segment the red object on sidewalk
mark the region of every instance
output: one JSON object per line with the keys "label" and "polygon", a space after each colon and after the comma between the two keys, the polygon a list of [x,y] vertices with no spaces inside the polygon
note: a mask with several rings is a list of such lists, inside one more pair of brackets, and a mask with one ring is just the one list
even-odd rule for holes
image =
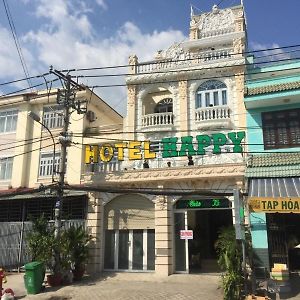
{"label": "red object on sidewalk", "polygon": [[2,269],[0,269],[0,297],[2,294],[2,290],[3,288],[2,289],[3,280],[5,277],[4,270]]}

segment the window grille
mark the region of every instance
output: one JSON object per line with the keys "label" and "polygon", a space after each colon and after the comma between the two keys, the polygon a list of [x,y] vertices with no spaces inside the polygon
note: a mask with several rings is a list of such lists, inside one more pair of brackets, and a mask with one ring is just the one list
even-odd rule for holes
{"label": "window grille", "polygon": [[262,113],[262,121],[264,144],[264,149],[275,149],[293,147],[300,147],[300,109],[292,109],[294,110],[289,110],[270,112]]}
{"label": "window grille", "polygon": [[13,158],[11,157],[7,158],[0,158],[0,180],[7,180],[11,179],[12,175],[13,162]]}
{"label": "window grille", "polygon": [[43,113],[43,123],[46,127],[51,128],[59,128],[63,127],[64,121],[63,108],[64,107],[56,105],[58,106],[53,106],[45,107]]}
{"label": "window grille", "polygon": [[200,85],[196,93],[196,108],[209,107],[214,106],[227,105],[227,87],[223,82],[215,80],[209,80]]}
{"label": "window grille", "polygon": [[[39,176],[43,177],[44,176],[51,176],[53,173],[53,152],[49,153],[41,153],[40,159]],[[55,153],[55,157],[54,168],[56,172],[59,170],[60,158],[60,153],[58,152],[59,153]]]}
{"label": "window grille", "polygon": [[13,132],[17,131],[16,130],[17,125],[18,111],[16,110],[7,110],[5,111],[0,111],[0,133]]}

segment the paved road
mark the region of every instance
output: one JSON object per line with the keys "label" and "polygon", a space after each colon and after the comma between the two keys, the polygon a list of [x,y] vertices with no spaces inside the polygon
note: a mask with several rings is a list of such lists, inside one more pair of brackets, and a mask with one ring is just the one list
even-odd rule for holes
{"label": "paved road", "polygon": [[[186,275],[172,275],[166,278],[160,278],[152,273],[105,273],[105,276],[98,278],[86,278],[79,283],[58,288],[52,288],[46,287],[43,293],[36,295],[26,295],[23,279],[23,274],[15,274],[7,277],[8,281],[4,286],[13,288],[18,299],[31,300],[80,300],[85,299],[92,300],[96,299],[107,300],[163,300],[167,299],[174,300],[222,300],[222,291],[220,287],[220,279],[218,274]],[[287,295],[276,299],[287,299],[300,300],[300,285],[297,281],[297,291],[290,296]]]}
{"label": "paved road", "polygon": [[87,299],[92,300],[96,299],[107,300],[133,300],[161,300],[165,299],[184,300],[189,300],[200,299],[211,300],[222,299],[222,293],[219,287],[219,277],[217,274],[209,275],[173,275],[166,278],[160,278],[153,274],[120,273],[116,274],[107,274],[104,277],[96,279],[84,279],[81,283],[63,287],[56,289],[47,287],[43,293],[36,295],[26,295],[23,282],[23,275],[16,275],[8,276],[8,283],[4,286],[11,287],[15,290],[18,299],[34,300],[38,299],[45,300],[69,300],[67,299],[78,300]]}

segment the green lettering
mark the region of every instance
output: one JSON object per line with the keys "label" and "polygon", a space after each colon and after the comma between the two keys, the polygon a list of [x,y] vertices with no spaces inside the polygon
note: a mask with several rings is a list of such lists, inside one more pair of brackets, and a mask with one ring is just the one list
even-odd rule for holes
{"label": "green lettering", "polygon": [[262,201],[264,211],[266,208],[266,201]]}
{"label": "green lettering", "polygon": [[275,210],[279,203],[277,202],[279,201],[274,201],[273,204],[273,209]]}
{"label": "green lettering", "polygon": [[200,135],[196,136],[196,138],[198,142],[198,147],[197,154],[200,155],[205,155],[206,152],[204,148],[209,147],[207,146],[211,145],[211,140],[209,136],[207,135]]}
{"label": "green lettering", "polygon": [[299,204],[296,200],[294,203],[294,210],[299,210]]}
{"label": "green lettering", "polygon": [[228,133],[228,137],[232,142],[234,144],[233,151],[235,153],[242,153],[243,149],[241,145],[240,145],[242,140],[245,138],[245,132],[243,131],[239,131],[241,132],[234,132]]}
{"label": "green lettering", "polygon": [[193,146],[193,137],[191,136],[184,136],[186,137],[181,137],[181,148],[179,152],[179,156],[184,156],[188,154],[189,155],[195,155],[196,153]]}
{"label": "green lettering", "polygon": [[221,153],[221,149],[220,146],[222,146],[226,144],[227,140],[227,139],[225,135],[221,133],[216,133],[218,134],[212,134],[213,143],[214,145],[213,152],[214,154],[218,154]]}
{"label": "green lettering", "polygon": [[178,156],[177,145],[176,143],[178,139],[177,137],[173,137],[171,138],[163,138],[162,141],[163,148],[162,155],[163,158],[172,157],[176,157]]}

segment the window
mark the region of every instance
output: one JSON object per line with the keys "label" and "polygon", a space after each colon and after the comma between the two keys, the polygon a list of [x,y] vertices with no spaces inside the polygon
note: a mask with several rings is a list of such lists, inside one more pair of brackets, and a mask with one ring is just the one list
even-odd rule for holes
{"label": "window", "polygon": [[58,128],[63,127],[63,107],[58,105],[57,106],[53,106],[45,107],[43,113],[43,123],[46,127],[51,128]]}
{"label": "window", "polygon": [[154,113],[160,113],[173,112],[173,99],[171,98],[166,98],[158,102],[156,106],[155,105]]}
{"label": "window", "polygon": [[293,147],[300,147],[300,109],[294,109],[292,110],[286,110],[282,111],[262,113],[262,118],[263,132],[264,142],[264,149],[275,149]]}
{"label": "window", "polygon": [[9,110],[5,111],[0,111],[0,133],[11,132],[12,132],[16,131],[17,123],[17,119],[18,111],[16,110]]}
{"label": "window", "polygon": [[[44,176],[51,176],[53,173],[53,153],[41,153],[40,159],[39,176],[43,177]],[[60,158],[60,153],[55,153],[55,158],[54,167],[57,172],[59,170]]]}
{"label": "window", "polygon": [[196,93],[196,108],[208,107],[224,105],[227,105],[227,88],[225,84],[223,82],[215,80],[209,80],[200,85]]}
{"label": "window", "polygon": [[13,159],[14,158],[11,157],[7,158],[0,158],[0,180],[7,180],[11,179],[12,175]]}

